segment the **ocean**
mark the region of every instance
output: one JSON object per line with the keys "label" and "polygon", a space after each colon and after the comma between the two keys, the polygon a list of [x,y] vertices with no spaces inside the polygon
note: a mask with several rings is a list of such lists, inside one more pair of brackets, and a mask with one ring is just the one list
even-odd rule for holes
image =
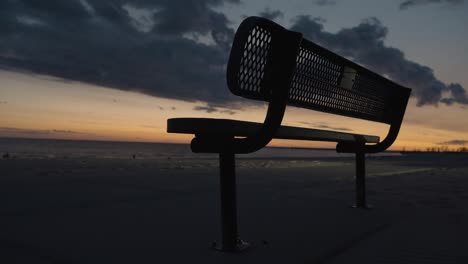
{"label": "ocean", "polygon": [[[0,138],[0,155],[11,158],[36,159],[59,158],[113,158],[164,159],[217,159],[217,154],[206,154],[192,153],[189,144],[180,144],[158,143],[134,142],[94,141],[76,140],[40,139],[11,138]],[[286,158],[290,159],[295,158],[299,159],[316,158],[350,157],[353,154],[341,154],[332,149],[281,148],[277,147],[267,147],[254,153],[248,154],[237,155],[238,158]],[[402,155],[395,152],[386,152],[378,155]]]}

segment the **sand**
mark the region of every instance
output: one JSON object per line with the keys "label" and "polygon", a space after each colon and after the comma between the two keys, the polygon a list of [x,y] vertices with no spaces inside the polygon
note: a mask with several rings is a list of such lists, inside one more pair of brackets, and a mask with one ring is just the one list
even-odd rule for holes
{"label": "sand", "polygon": [[96,159],[86,158],[0,159],[0,263],[268,263],[406,263],[468,263],[468,155],[419,153],[395,157],[368,158],[368,199],[374,208],[370,210],[354,209],[353,160],[348,158],[306,159],[238,159],[239,226],[241,238],[252,243],[254,248],[241,254],[228,254],[211,250],[210,245],[220,237],[217,160],[213,159]]}

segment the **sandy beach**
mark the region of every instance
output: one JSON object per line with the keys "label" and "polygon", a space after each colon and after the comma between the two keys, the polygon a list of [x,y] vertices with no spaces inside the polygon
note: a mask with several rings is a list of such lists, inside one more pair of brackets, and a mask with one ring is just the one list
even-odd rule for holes
{"label": "sandy beach", "polygon": [[254,246],[243,254],[228,254],[211,250],[210,245],[220,237],[219,209],[218,167],[216,158],[192,159],[173,159],[169,157],[156,159],[108,158],[30,158],[14,157],[0,160],[1,175],[0,180],[0,263],[268,263],[407,263],[468,263],[468,154],[409,153],[401,156],[368,157],[368,201],[374,207],[370,210],[354,209],[354,166],[353,159],[348,157],[299,159],[291,158],[240,158],[237,162],[239,222],[240,237]]}

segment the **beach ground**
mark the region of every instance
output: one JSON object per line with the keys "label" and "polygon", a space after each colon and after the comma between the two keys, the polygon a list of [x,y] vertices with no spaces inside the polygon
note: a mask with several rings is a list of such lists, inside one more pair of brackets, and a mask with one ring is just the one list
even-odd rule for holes
{"label": "beach ground", "polygon": [[374,157],[367,160],[368,201],[374,207],[369,210],[351,208],[354,201],[354,159],[344,158],[312,159],[238,159],[238,191],[239,229],[241,238],[253,244],[251,249],[240,254],[223,253],[210,249],[213,241],[219,241],[220,231],[219,185],[217,159],[157,159],[104,159],[76,158],[30,159],[12,158],[0,160],[0,263],[268,263],[387,263],[468,263],[468,154],[413,153],[401,156]]}

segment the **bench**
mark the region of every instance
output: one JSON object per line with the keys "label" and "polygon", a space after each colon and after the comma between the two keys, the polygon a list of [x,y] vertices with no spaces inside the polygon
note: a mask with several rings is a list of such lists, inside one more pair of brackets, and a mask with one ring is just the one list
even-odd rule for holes
{"label": "bench", "polygon": [[[390,147],[398,135],[411,90],[395,83],[303,38],[301,33],[290,31],[271,21],[258,17],[249,17],[243,21],[236,32],[227,67],[227,84],[232,93],[245,98],[269,102],[264,123],[247,122],[238,120],[198,118],[175,118],[167,120],[167,133],[186,133],[195,135],[191,143],[191,150],[196,153],[219,153],[221,206],[222,240],[216,247],[221,250],[234,252],[244,250],[249,245],[238,238],[236,195],[235,154],[252,153],[264,147],[273,139],[305,140],[337,142],[336,151],[342,153],[354,153],[356,157],[356,207],[366,208],[365,183],[365,154],[381,152]],[[287,105],[388,124],[390,129],[383,141],[377,136],[356,134],[280,125]]]}

